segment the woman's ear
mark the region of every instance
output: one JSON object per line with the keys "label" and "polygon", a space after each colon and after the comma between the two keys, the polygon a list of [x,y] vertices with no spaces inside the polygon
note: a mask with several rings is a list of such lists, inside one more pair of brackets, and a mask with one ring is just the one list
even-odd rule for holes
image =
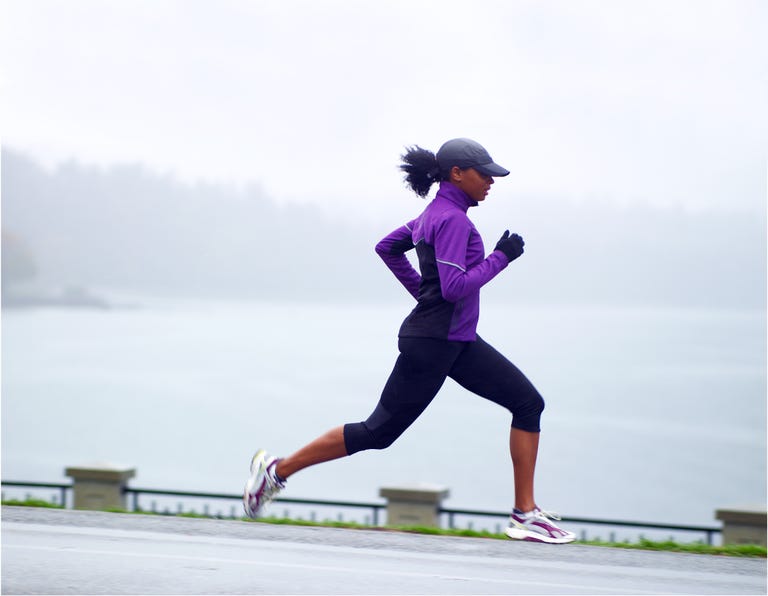
{"label": "woman's ear", "polygon": [[450,172],[450,182],[457,182],[461,181],[462,177],[462,173],[463,173],[461,168],[457,166],[452,166]]}

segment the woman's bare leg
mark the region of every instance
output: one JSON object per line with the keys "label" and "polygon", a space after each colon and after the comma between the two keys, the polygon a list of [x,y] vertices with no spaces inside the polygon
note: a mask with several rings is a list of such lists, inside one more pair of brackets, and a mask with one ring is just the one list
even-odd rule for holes
{"label": "woman's bare leg", "polygon": [[325,433],[293,454],[279,461],[275,471],[281,478],[286,479],[293,474],[305,468],[313,465],[347,456],[343,430],[344,426],[340,426]]}
{"label": "woman's bare leg", "polygon": [[[510,452],[513,464],[515,491],[515,508],[525,512],[533,510],[536,506],[534,495],[534,478],[539,442],[540,433],[512,428],[510,434]],[[277,465],[276,472],[282,478],[286,479],[293,474],[307,467],[347,456],[346,446],[344,441],[343,426],[339,426],[322,435],[293,454],[281,460]]]}
{"label": "woman's bare leg", "polygon": [[515,508],[524,512],[532,511],[536,506],[534,495],[534,475],[539,443],[540,433],[524,431],[513,427],[510,433],[510,453],[512,458],[515,490]]}

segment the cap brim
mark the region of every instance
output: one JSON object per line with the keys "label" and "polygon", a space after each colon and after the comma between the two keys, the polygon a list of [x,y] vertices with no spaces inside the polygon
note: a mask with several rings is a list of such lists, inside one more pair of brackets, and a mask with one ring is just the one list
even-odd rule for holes
{"label": "cap brim", "polygon": [[495,177],[500,177],[507,176],[510,172],[506,169],[493,162],[489,162],[491,163],[480,165],[476,165],[472,166],[476,170],[485,175]]}

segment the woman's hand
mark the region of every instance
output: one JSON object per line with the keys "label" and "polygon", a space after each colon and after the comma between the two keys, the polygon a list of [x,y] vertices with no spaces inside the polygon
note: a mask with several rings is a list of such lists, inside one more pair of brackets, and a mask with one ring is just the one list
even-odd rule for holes
{"label": "woman's hand", "polygon": [[524,251],[524,242],[521,236],[517,234],[510,234],[509,230],[506,230],[496,245],[495,250],[501,250],[507,257],[509,262],[510,262],[522,255]]}

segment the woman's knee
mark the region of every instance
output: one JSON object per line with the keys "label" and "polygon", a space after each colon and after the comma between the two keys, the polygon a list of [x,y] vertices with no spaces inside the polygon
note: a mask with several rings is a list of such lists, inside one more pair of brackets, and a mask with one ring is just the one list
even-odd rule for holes
{"label": "woman's knee", "polygon": [[399,435],[385,434],[380,432],[376,432],[369,427],[366,422],[357,422],[344,425],[344,438],[346,451],[350,455],[357,452],[371,449],[382,450],[387,448],[392,445]]}
{"label": "woman's knee", "polygon": [[513,414],[512,427],[529,432],[540,432],[540,423],[541,415],[545,407],[544,399],[536,392],[522,405],[518,406],[512,413]]}

